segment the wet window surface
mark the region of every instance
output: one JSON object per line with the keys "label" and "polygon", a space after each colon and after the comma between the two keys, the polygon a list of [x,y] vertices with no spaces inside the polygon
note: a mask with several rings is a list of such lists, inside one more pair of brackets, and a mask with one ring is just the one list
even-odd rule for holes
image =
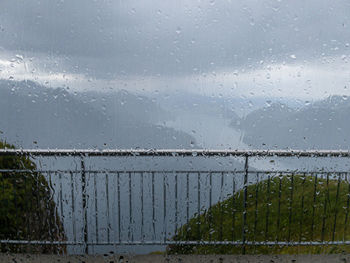
{"label": "wet window surface", "polygon": [[350,236],[349,222],[350,192],[349,176],[350,140],[349,60],[350,52],[350,4],[346,2],[265,0],[233,1],[135,1],[33,1],[17,2],[6,0],[0,4],[0,252],[42,254],[191,254],[309,254],[349,252]]}

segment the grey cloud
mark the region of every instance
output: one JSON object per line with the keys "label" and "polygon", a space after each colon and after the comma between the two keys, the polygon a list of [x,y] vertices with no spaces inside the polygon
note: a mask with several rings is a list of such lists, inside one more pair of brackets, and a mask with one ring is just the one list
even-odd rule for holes
{"label": "grey cloud", "polygon": [[326,0],[294,1],[251,0],[247,1],[166,1],[162,0],[148,1],[88,1],[84,0],[68,1],[15,1],[7,0],[1,2],[0,21],[0,45],[5,49],[66,57],[71,70],[106,78],[111,78],[121,74],[126,75],[160,74],[171,75],[211,71],[223,68],[234,68],[241,67],[260,60],[288,60],[290,54],[298,54],[298,58],[307,60],[319,57],[324,53],[329,56],[348,53],[348,49],[345,45],[350,36],[349,26],[350,18],[350,3],[346,1],[331,2]]}

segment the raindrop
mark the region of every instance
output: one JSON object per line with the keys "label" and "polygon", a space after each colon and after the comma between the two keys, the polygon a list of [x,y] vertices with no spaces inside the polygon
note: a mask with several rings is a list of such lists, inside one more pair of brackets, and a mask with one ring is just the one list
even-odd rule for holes
{"label": "raindrop", "polygon": [[179,27],[178,26],[175,32],[178,34],[181,34],[181,28]]}
{"label": "raindrop", "polygon": [[16,54],[15,57],[20,60],[23,60],[24,58],[22,55]]}
{"label": "raindrop", "polygon": [[250,20],[250,25],[253,26],[255,25],[255,22],[253,18],[251,19]]}

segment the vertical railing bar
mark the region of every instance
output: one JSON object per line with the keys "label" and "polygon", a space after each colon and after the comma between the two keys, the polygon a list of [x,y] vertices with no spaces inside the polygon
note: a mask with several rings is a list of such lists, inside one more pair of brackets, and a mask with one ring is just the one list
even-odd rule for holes
{"label": "vertical railing bar", "polygon": [[128,173],[129,185],[128,184],[129,188],[129,221],[128,234],[129,240],[133,241],[133,226],[132,209],[132,183],[131,172]]}
{"label": "vertical railing bar", "polygon": [[107,240],[109,244],[110,242],[110,232],[111,226],[110,221],[109,206],[110,208],[109,195],[109,178],[107,171],[105,174],[106,197],[106,201],[107,209],[106,213],[107,227]]}
{"label": "vertical railing bar", "polygon": [[88,243],[88,231],[87,212],[87,208],[86,181],[85,164],[84,157],[82,154],[81,159],[81,171],[82,191],[82,198],[83,216],[83,222],[84,220],[83,226],[84,242],[84,246],[85,254],[88,254],[89,250]]}
{"label": "vertical railing bar", "polygon": [[[26,201],[27,207],[28,209],[29,207],[29,211],[32,211],[32,202],[31,198],[32,194],[29,194],[27,190],[26,192],[26,196],[27,202]],[[31,233],[29,232],[31,231],[30,226],[31,226],[30,217],[26,217],[26,219],[27,233],[28,233],[26,238],[29,240],[30,240]],[[24,177],[25,181],[25,189],[28,189],[27,184],[27,176]],[[4,178],[2,178],[3,180],[3,195],[1,196],[5,196],[4,184],[5,182]],[[55,222],[57,218],[55,212],[56,214],[56,209],[54,209]],[[59,226],[58,225],[57,222],[54,223],[56,223],[55,227]],[[30,189],[32,192],[32,186],[31,184]],[[52,185],[52,181],[51,184],[51,188],[53,191]],[[53,203],[54,202],[54,198],[52,198]],[[52,194],[53,196],[53,193]]]}
{"label": "vertical railing bar", "polygon": [[335,206],[334,223],[332,237],[332,241],[336,240],[335,239],[336,226],[337,220],[338,208],[337,208],[339,196],[340,185],[341,179],[341,173],[338,173],[338,177],[337,190],[336,195]]}
{"label": "vertical railing bar", "polygon": [[326,220],[327,214],[326,216],[327,208],[327,203],[329,200],[329,173],[327,173],[326,176],[326,189],[324,199],[324,208],[322,220],[321,240],[322,243],[324,241],[325,231],[325,226]]}
{"label": "vertical railing bar", "polygon": [[[9,175],[6,175],[7,173],[4,175],[3,173],[1,173],[2,177],[2,185],[3,191],[2,196],[5,196],[5,182],[8,176],[9,178]],[[6,198],[1,201],[4,201],[4,205],[6,210],[8,210],[9,206],[9,199],[7,198]],[[1,244],[0,247],[1,250],[5,249],[6,251],[7,249],[6,244]],[[29,239],[27,240],[31,240],[30,236],[32,235],[31,231],[29,234]],[[31,212],[32,210],[32,204],[31,206]],[[33,187],[34,186],[31,186],[31,190]],[[31,200],[30,198],[29,200]],[[33,177],[34,179],[34,176]]]}
{"label": "vertical railing bar", "polygon": [[188,237],[189,223],[189,173],[187,173],[186,176],[186,238]]}
{"label": "vertical railing bar", "polygon": [[[18,214],[17,197],[17,180],[16,176],[13,176],[13,188],[14,200],[14,204],[16,217],[14,221],[15,221],[15,228],[18,229],[18,218],[19,220]],[[39,186],[37,190],[38,194],[40,194],[39,188]],[[41,219],[40,217],[39,221]],[[37,181],[39,181],[38,179]],[[38,207],[39,209],[39,206]]]}
{"label": "vertical railing bar", "polygon": [[305,185],[306,177],[306,173],[303,173],[304,177],[302,183],[302,189],[301,206],[301,215],[299,225],[299,242],[303,241],[302,240],[302,230],[304,215],[304,201],[305,195],[304,197]]}
{"label": "vertical railing bar", "polygon": [[97,245],[99,242],[99,230],[98,217],[98,213],[97,194],[97,190],[96,181],[97,173],[93,173],[94,192],[94,196],[95,212],[95,226],[96,240],[95,238]]}
{"label": "vertical railing bar", "polygon": [[[38,173],[36,172],[35,171],[34,175],[36,187],[35,195],[36,199],[36,207],[40,207],[40,193],[39,186]],[[58,205],[57,210],[60,210],[59,209],[59,197],[60,197],[58,194],[57,199],[57,207]],[[55,173],[55,178],[57,177],[55,171],[54,175]],[[34,233],[34,238],[36,238],[35,234]],[[58,211],[56,211],[58,212],[60,211]]]}
{"label": "vertical railing bar", "polygon": [[[62,175],[63,174],[59,173],[59,177],[60,189],[59,195],[60,201],[60,215],[62,219],[64,217],[63,210],[63,192],[62,194],[63,190],[62,179]],[[63,228],[62,231],[64,231]]]}
{"label": "vertical railing bar", "polygon": [[282,183],[282,174],[279,174],[279,181],[278,198],[278,209],[277,226],[277,233],[276,237],[277,236],[276,240],[278,243],[279,239],[280,231],[279,232],[280,228],[280,217],[281,203]]}
{"label": "vertical railing bar", "polygon": [[[0,173],[2,181],[2,196],[4,197],[5,195],[5,182],[7,178],[10,176],[6,174],[8,173],[2,174],[4,173]],[[1,205],[3,205],[5,209],[5,211],[8,210],[9,206],[9,202],[8,198],[4,198],[3,200],[3,197],[1,201]],[[7,250],[6,244],[0,244],[0,248],[2,252],[2,250]],[[30,236],[33,234],[30,231],[28,235],[29,236],[28,240],[31,240]],[[29,211],[32,211],[32,206],[31,204],[31,210]],[[34,186],[31,186],[31,190],[33,187]],[[32,199],[27,199],[30,200]]]}
{"label": "vertical railing bar", "polygon": [[246,252],[246,248],[245,244],[246,240],[247,224],[247,200],[248,194],[247,196],[248,178],[248,160],[249,156],[247,154],[245,157],[245,166],[244,183],[243,187],[244,187],[243,206],[243,218],[242,237],[242,254],[244,255]]}
{"label": "vertical railing bar", "polygon": [[163,241],[165,245],[167,238],[167,226],[166,219],[167,215],[166,202],[166,197],[167,199],[166,192],[166,174],[163,173],[163,209],[164,213],[163,222],[163,229],[164,227],[163,234]]}
{"label": "vertical railing bar", "polygon": [[72,170],[70,173],[71,177],[71,189],[72,205],[72,217],[73,237],[74,243],[76,243],[76,230],[75,209],[75,205],[74,184],[73,177],[73,173]]}
{"label": "vertical railing bar", "polygon": [[317,173],[315,174],[314,187],[313,204],[312,215],[311,232],[311,240],[313,240],[314,226],[315,209],[316,200],[317,188],[317,183],[318,175]]}
{"label": "vertical railing bar", "polygon": [[269,173],[267,183],[267,195],[266,210],[265,231],[265,241],[268,241],[268,237],[269,223],[269,216],[270,210],[269,208],[271,200],[270,199],[270,183],[271,177]]}
{"label": "vertical railing bar", "polygon": [[178,174],[179,173],[175,172],[175,233],[176,233],[178,226]]}
{"label": "vertical railing bar", "polygon": [[[115,243],[117,242],[117,226],[118,226],[116,213],[114,212],[118,210],[116,207],[117,207],[116,202],[117,198],[116,195],[117,197],[116,191],[117,193],[117,173],[116,173],[111,177],[113,178],[112,197],[112,212],[111,210],[112,216],[112,220],[110,221],[113,221],[113,238],[112,242]],[[115,245],[115,249],[117,248]],[[113,252],[115,252],[114,250]]]}
{"label": "vertical railing bar", "polygon": [[200,193],[201,189],[200,182],[200,172],[198,172],[197,175],[197,198],[198,202],[197,209],[198,216],[197,217],[197,221],[198,237],[199,242],[201,239],[201,232],[200,225],[201,227],[200,216],[200,212],[201,208],[200,206],[201,202]]}
{"label": "vertical railing bar", "polygon": [[258,201],[259,185],[259,172],[257,172],[256,175],[257,178],[256,179],[255,196],[255,205],[254,222],[254,236],[253,241],[255,244],[256,238],[257,229],[258,213]]}
{"label": "vertical railing bar", "polygon": [[212,233],[211,229],[212,225],[212,172],[209,172],[209,216],[208,214],[209,220],[208,224],[209,232],[209,241],[211,241],[212,237]]}
{"label": "vertical railing bar", "polygon": [[223,192],[224,178],[224,174],[225,173],[221,172],[221,176],[220,191],[220,201],[219,199],[220,206],[220,218],[219,235],[219,240],[222,241],[223,241]]}
{"label": "vertical railing bar", "polygon": [[[56,225],[52,226],[52,221],[50,220],[48,220],[49,225],[49,229],[50,241],[53,242],[54,240],[54,233],[53,235],[54,229],[58,224],[56,215],[54,210],[52,215],[52,211],[50,208],[50,217],[53,218],[54,224]],[[53,197],[53,190],[52,183],[51,172],[49,171],[47,172],[49,188],[50,200],[51,202],[51,194]],[[26,183],[26,175],[24,178],[24,179]],[[54,198],[52,198],[52,201],[54,201]],[[26,187],[25,188],[26,190]]]}
{"label": "vertical railing bar", "polygon": [[[39,199],[39,182],[37,178],[38,177],[38,173],[36,172],[34,172],[33,175],[35,187],[35,195],[36,207],[39,207],[40,204]],[[57,195],[57,200],[55,200],[57,204],[57,213],[59,213],[58,207],[59,203],[59,195]],[[35,233],[32,234],[34,234],[34,238],[36,238],[35,235]],[[34,231],[36,231],[36,230],[34,226]],[[56,179],[56,176],[55,177]]]}
{"label": "vertical railing bar", "polygon": [[154,190],[155,186],[154,177],[154,173],[153,171],[151,175],[152,179],[151,177],[152,183],[151,181],[152,186],[151,184],[152,204],[152,219],[153,235],[153,240],[157,239],[156,238],[155,225],[155,188]]}
{"label": "vertical railing bar", "polygon": [[232,227],[232,241],[235,241],[235,216],[236,218],[235,209],[235,199],[236,189],[235,176],[235,172],[233,172],[232,183]]}
{"label": "vertical railing bar", "polygon": [[119,244],[121,241],[121,209],[120,192],[120,174],[118,171],[117,176],[117,197],[118,201],[117,205],[118,221],[118,238]]}
{"label": "vertical railing bar", "polygon": [[141,202],[141,241],[143,244],[144,240],[144,184],[143,180],[144,174],[145,173],[141,172],[140,177],[140,186]]}
{"label": "vertical railing bar", "polygon": [[349,212],[350,198],[350,181],[348,179],[349,174],[347,172],[345,175],[345,180],[348,184],[348,189],[347,200],[346,211],[344,227],[343,236],[343,242],[345,242],[345,237],[347,234],[347,228]]}
{"label": "vertical railing bar", "polygon": [[[4,176],[2,173],[0,174],[2,178],[1,177],[2,181],[2,196],[5,196],[5,180],[6,176],[5,178]],[[7,199],[5,199],[1,201],[5,201],[3,202],[7,204],[5,205],[8,206],[8,201]],[[30,210],[32,210],[32,206],[31,205]],[[32,188],[32,184],[30,188],[31,190]],[[27,200],[31,200],[30,198]],[[30,233],[30,232],[31,231],[27,232]]]}
{"label": "vertical railing bar", "polygon": [[292,210],[293,202],[294,186],[294,173],[292,173],[291,176],[291,189],[290,194],[289,211],[289,219],[288,236],[288,243],[290,243],[291,239],[291,228],[292,220],[292,216],[293,208]]}

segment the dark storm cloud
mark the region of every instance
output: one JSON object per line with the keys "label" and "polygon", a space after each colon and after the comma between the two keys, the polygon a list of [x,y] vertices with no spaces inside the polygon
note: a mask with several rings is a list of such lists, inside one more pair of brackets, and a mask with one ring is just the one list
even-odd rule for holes
{"label": "dark storm cloud", "polygon": [[21,1],[5,0],[0,3],[0,46],[7,50],[23,52],[39,53],[45,56],[65,57],[70,72],[80,72],[106,78],[112,78],[119,75],[138,75],[161,74],[166,75],[189,74],[246,66],[260,60],[288,61],[292,55],[297,54],[297,59],[306,60],[325,55],[329,56],[349,53],[346,44],[350,37],[350,2],[321,0],[301,1],[244,0],[234,1],[169,1],[165,0],[95,1],[80,0],[70,1],[35,1],[31,0]]}

